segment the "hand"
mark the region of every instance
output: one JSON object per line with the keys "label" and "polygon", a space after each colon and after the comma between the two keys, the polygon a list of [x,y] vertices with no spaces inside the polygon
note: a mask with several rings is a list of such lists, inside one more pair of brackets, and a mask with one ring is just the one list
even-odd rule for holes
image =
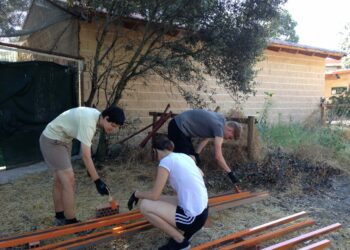
{"label": "hand", "polygon": [[228,173],[227,174],[233,184],[236,184],[240,182],[238,178],[234,175],[232,171]]}
{"label": "hand", "polygon": [[104,195],[108,195],[110,194],[108,186],[100,179],[98,179],[94,181],[96,186],[96,188],[99,193],[99,194]]}
{"label": "hand", "polygon": [[138,199],[135,195],[135,193],[137,191],[133,192],[128,201],[127,206],[128,204],[128,209],[131,210],[132,210],[134,205],[136,206],[138,202],[139,198]]}

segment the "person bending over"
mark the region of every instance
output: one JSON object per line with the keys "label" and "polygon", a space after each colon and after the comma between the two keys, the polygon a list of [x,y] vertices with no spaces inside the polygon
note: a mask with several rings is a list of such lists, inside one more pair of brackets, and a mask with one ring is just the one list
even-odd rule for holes
{"label": "person bending over", "polygon": [[72,140],[75,138],[81,142],[81,148],[82,158],[86,168],[91,178],[95,184],[98,192],[102,195],[109,195],[109,190],[106,184],[100,179],[93,162],[91,155],[91,146],[93,137],[98,126],[108,134],[116,133],[121,125],[123,125],[125,118],[123,110],[115,106],[111,106],[103,111],[102,113],[96,109],[87,107],[83,107],[73,108],[62,113],[46,126],[39,139],[40,147],[44,160],[48,166],[53,172],[54,180],[53,197],[55,213],[55,217],[54,224],[57,226],[75,223],[78,222],[75,215],[75,178],[71,162],[71,152]]}
{"label": "person bending over", "polygon": [[[168,138],[173,141],[175,145],[174,152],[184,153],[190,155],[199,165],[199,155],[210,139],[210,138],[214,138],[215,158],[218,164],[227,174],[233,184],[237,184],[238,180],[233,173],[231,169],[227,164],[222,152],[222,146],[224,139],[231,140],[233,139],[238,140],[242,131],[241,125],[237,122],[231,121],[226,122],[224,116],[218,113],[200,109],[196,109],[183,112],[170,121],[168,127]],[[191,139],[196,137],[203,139],[195,150],[194,148]]]}
{"label": "person bending over", "polygon": [[[140,211],[151,224],[162,230],[171,237],[167,244],[158,249],[190,249],[190,238],[205,225],[208,215],[208,195],[200,169],[196,165],[192,158],[186,154],[173,152],[174,144],[167,137],[163,136],[155,139],[153,150],[159,162],[156,179],[152,191],[135,191],[131,196],[128,202],[128,207],[130,211],[137,203],[139,199],[142,199],[140,205]],[[161,195],[163,189],[167,182],[167,179],[177,196],[165,196]],[[184,232],[183,234],[179,230]]]}

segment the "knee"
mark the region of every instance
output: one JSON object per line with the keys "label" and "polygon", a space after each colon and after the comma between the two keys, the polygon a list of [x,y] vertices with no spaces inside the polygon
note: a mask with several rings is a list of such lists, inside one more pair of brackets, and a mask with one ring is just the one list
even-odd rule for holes
{"label": "knee", "polygon": [[139,209],[140,207],[140,212],[143,214],[147,214],[149,211],[149,209],[151,201],[146,199],[142,199],[140,203]]}

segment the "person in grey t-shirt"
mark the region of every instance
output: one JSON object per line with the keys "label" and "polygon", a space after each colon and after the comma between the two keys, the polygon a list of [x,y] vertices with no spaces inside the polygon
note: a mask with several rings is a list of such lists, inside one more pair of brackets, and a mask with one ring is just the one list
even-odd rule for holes
{"label": "person in grey t-shirt", "polygon": [[[239,123],[231,121],[226,122],[224,116],[218,113],[199,109],[185,111],[170,121],[168,128],[168,138],[173,141],[175,145],[174,152],[184,153],[190,155],[199,165],[199,155],[208,142],[210,138],[214,138],[215,158],[218,164],[228,175],[233,184],[237,183],[238,181],[223,157],[222,150],[222,144],[224,139],[239,139],[242,129]],[[203,138],[196,149],[194,149],[191,139],[195,137]]]}

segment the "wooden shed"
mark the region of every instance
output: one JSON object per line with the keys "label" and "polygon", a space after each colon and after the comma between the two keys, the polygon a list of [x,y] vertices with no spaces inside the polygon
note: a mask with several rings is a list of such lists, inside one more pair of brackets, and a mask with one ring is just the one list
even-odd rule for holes
{"label": "wooden shed", "polygon": [[[287,121],[301,121],[319,107],[320,99],[324,94],[325,78],[325,57],[340,59],[344,54],[340,52],[327,50],[275,40],[270,42],[264,53],[263,60],[256,65],[259,71],[256,78],[257,83],[256,94],[249,97],[247,101],[239,105],[235,101],[224,89],[217,86],[214,79],[207,79],[207,83],[217,92],[214,98],[216,103],[209,106],[213,109],[219,105],[222,113],[233,109],[240,108],[246,116],[255,116],[261,114],[268,94],[272,94],[271,103],[269,110],[269,120],[273,122],[278,120]],[[78,18],[72,13],[59,6],[55,6],[73,17],[52,25],[48,28],[28,37],[25,44],[30,47],[44,49],[51,51],[83,57],[87,61],[93,57],[95,51],[97,26],[93,21],[86,21]],[[150,111],[162,111],[167,104],[171,103],[172,111],[177,113],[189,108],[185,101],[177,90],[173,89],[159,77],[151,77],[146,85],[142,79],[131,83],[133,87],[125,91],[120,104],[125,108],[128,119],[141,118],[142,126],[151,122]],[[35,21],[39,12],[43,19],[46,11],[33,7],[27,17],[27,25]],[[90,90],[89,74],[86,70],[83,75],[82,96],[87,96]],[[124,26],[126,36],[130,37],[137,35],[137,31]],[[100,102],[102,108],[106,103]]]}

